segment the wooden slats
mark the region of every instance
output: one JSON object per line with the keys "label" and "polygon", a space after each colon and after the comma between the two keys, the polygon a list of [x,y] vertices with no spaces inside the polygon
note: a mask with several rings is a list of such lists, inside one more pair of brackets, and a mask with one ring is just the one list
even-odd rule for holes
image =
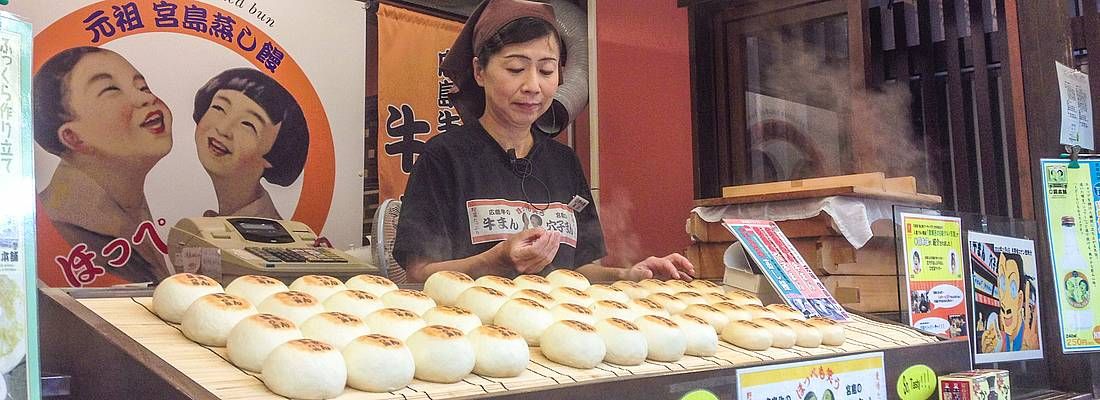
{"label": "wooden slats", "polygon": [[[536,346],[531,349],[531,360],[525,372],[514,378],[488,378],[472,375],[455,384],[441,384],[415,380],[407,387],[394,392],[382,393],[367,393],[348,388],[335,400],[387,400],[464,398],[511,391],[548,389],[560,384],[583,383],[616,379],[643,379],[652,375],[707,370],[747,365],[774,360],[796,360],[804,356],[831,355],[936,343],[941,340],[907,327],[878,322],[853,314],[853,322],[846,324],[847,341],[841,346],[822,346],[817,348],[771,349],[760,352],[745,351],[723,342],[714,356],[706,357],[687,356],[676,362],[668,363],[648,361],[638,366],[619,366],[603,363],[593,369],[576,369],[549,361]],[[177,379],[193,382],[220,399],[284,399],[267,390],[262,381],[261,375],[239,369],[227,362],[226,348],[201,346],[188,340],[176,326],[160,320],[149,311],[151,299],[147,298],[108,298],[79,300],[84,307],[137,342],[140,348],[167,363],[172,368],[166,373]]]}
{"label": "wooden slats", "polygon": [[979,212],[988,215],[1006,215],[1005,197],[1003,195],[1005,184],[1001,178],[1001,171],[998,161],[1004,159],[1000,139],[993,130],[992,116],[994,111],[990,99],[990,82],[987,67],[985,32],[983,25],[982,0],[969,0],[970,37],[965,40],[972,56],[971,63],[975,68],[971,76],[977,137],[977,156],[980,165],[979,178],[981,186]]}
{"label": "wooden slats", "polygon": [[892,17],[891,21],[894,27],[893,32],[894,34],[893,41],[897,50],[893,51],[894,75],[900,85],[908,86],[911,75],[909,59],[909,54],[908,35],[906,29],[907,24],[906,20],[909,15],[906,8],[901,3],[891,8]]}
{"label": "wooden slats", "polygon": [[[830,42],[846,40],[848,48],[849,98],[838,97],[838,110],[847,111],[841,121],[841,153],[826,155],[841,157],[852,154],[854,161],[844,173],[896,172],[882,167],[875,145],[882,134],[861,121],[874,120],[872,99],[889,85],[900,85],[912,95],[911,119],[898,118],[896,124],[910,124],[910,138],[925,155],[917,157],[925,164],[904,173],[917,176],[921,191],[942,195],[947,209],[1014,217],[1032,215],[1027,133],[1022,102],[1023,89],[1019,71],[1020,49],[1018,30],[1009,19],[1019,0],[733,0],[711,12],[721,29],[715,29],[714,72],[716,146],[721,160],[715,167],[722,185],[754,183],[752,169],[760,163],[749,158],[749,147],[753,144],[746,129],[745,100],[746,83],[755,81],[745,69],[753,56],[744,39],[765,31],[790,33],[791,47],[772,49],[773,61],[785,59],[783,51],[833,49]],[[847,13],[847,34],[825,32],[824,41],[813,19],[837,13]],[[1082,43],[1100,33],[1100,14],[1095,21],[1078,18],[1073,22]],[[792,102],[820,106],[819,98],[805,93],[784,93],[781,97]],[[1100,78],[1094,88],[1100,92]]]}
{"label": "wooden slats", "polygon": [[947,74],[947,97],[950,145],[952,165],[952,184],[956,187],[954,209],[965,212],[975,212],[979,210],[978,197],[972,187],[965,189],[959,186],[973,185],[978,182],[973,170],[970,166],[970,138],[965,117],[966,109],[964,98],[960,56],[959,37],[957,26],[957,14],[954,0],[944,0],[943,5],[945,28],[945,54]]}

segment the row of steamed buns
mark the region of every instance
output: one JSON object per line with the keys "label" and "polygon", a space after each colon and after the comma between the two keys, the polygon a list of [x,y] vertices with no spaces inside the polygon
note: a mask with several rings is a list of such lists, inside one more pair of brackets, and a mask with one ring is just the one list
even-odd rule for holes
{"label": "row of steamed buns", "polygon": [[[784,305],[763,306],[753,295],[737,291],[725,293],[720,286],[701,279],[693,282],[648,280],[638,283],[622,281],[609,285],[590,285],[583,275],[561,269],[544,278],[530,274],[512,279],[489,276],[474,280],[458,271],[433,274],[425,283],[424,292],[401,289],[383,277],[359,275],[344,282],[332,277],[316,275],[302,276],[288,287],[278,280],[261,276],[244,276],[233,281],[223,290],[217,282],[201,275],[181,274],[166,279],[154,292],[153,307],[158,316],[170,322],[182,323],[181,330],[189,339],[208,346],[226,346],[230,361],[243,369],[262,373],[266,385],[274,392],[289,397],[322,398],[341,393],[345,384],[364,391],[391,391],[406,385],[414,378],[436,382],[457,382],[472,372],[486,376],[505,377],[520,375],[529,362],[528,345],[539,346],[547,359],[576,368],[591,368],[602,361],[623,365],[638,365],[646,359],[675,362],[685,355],[707,356],[716,353],[719,333],[724,341],[755,351],[775,347],[838,345],[844,342],[843,326],[829,320],[816,318],[806,321],[800,312]],[[307,366],[311,359],[323,365]]]}

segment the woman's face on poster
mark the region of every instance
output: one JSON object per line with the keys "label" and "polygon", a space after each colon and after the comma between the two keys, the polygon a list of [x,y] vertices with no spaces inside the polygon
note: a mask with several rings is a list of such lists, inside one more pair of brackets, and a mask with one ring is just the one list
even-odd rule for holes
{"label": "woman's face on poster", "polygon": [[158,160],[166,155],[172,148],[172,114],[166,105],[152,93],[143,76],[127,61],[116,53],[103,51],[86,55],[74,65],[65,83],[66,101],[72,120],[61,125],[59,131],[63,141],[78,152],[88,152],[97,156],[118,159],[143,159]]}
{"label": "woman's face on poster", "polygon": [[270,151],[277,137],[281,123],[275,125],[265,110],[258,104],[240,91],[223,89],[215,93],[210,105],[197,124],[196,133],[196,144],[200,161],[206,170],[213,176],[226,176],[248,171],[262,171],[270,165],[263,157]]}

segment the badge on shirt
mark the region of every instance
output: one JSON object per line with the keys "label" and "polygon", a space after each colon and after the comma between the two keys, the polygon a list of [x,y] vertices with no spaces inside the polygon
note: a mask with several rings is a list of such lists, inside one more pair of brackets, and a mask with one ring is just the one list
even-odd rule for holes
{"label": "badge on shirt", "polygon": [[575,195],[567,206],[576,212],[580,212],[590,204],[590,202],[579,195]]}
{"label": "badge on shirt", "polygon": [[468,212],[472,245],[505,240],[512,235],[527,229],[538,228],[560,232],[562,236],[562,243],[576,248],[577,240],[577,223],[573,208],[559,202],[547,204],[531,204],[526,202],[500,199],[481,199],[466,201]]}

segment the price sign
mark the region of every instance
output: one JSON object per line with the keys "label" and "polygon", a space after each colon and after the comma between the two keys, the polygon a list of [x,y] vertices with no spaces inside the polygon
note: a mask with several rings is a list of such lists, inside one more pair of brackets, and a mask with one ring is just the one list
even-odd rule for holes
{"label": "price sign", "polygon": [[738,385],[738,398],[752,400],[873,400],[887,399],[884,368],[883,353],[878,352],[826,359],[741,369],[737,371]]}

